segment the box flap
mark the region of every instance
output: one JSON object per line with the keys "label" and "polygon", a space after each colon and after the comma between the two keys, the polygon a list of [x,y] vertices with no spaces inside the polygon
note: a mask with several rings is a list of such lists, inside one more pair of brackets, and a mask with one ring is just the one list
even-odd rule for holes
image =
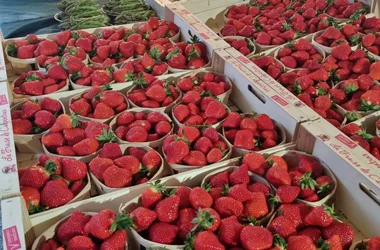
{"label": "box flap", "polygon": [[173,13],[181,19],[188,25],[196,32],[201,36],[205,43],[212,47],[213,50],[219,49],[223,49],[228,48],[231,46],[226,42],[213,31],[203,22],[200,20],[182,5],[177,3],[176,3],[166,5],[165,15],[166,19]]}
{"label": "box flap", "polygon": [[2,197],[13,194],[19,193],[19,183],[17,169],[16,153],[15,151],[13,133],[10,110],[10,102],[8,98],[8,86],[7,82],[0,82],[0,192]]}
{"label": "box flap", "polygon": [[3,246],[5,250],[9,250],[26,249],[24,236],[24,232],[22,220],[23,214],[22,216],[21,201],[20,197],[16,197],[8,199],[1,201],[1,222],[3,242]]}

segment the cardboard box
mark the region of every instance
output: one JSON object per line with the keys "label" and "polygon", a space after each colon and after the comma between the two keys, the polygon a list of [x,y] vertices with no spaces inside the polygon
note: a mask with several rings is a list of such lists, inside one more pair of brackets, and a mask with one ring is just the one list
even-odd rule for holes
{"label": "cardboard box", "polygon": [[14,142],[12,124],[10,110],[10,101],[8,97],[8,86],[7,82],[0,82],[0,160],[0,198],[8,197],[20,191],[18,182],[18,178],[16,156],[16,152]]}
{"label": "cardboard box", "polygon": [[338,181],[338,188],[336,194],[336,202],[340,209],[350,220],[365,236],[370,237],[380,234],[380,217],[378,217],[380,201],[380,171],[374,164],[370,164],[369,160],[362,156],[355,154],[360,146],[358,146],[326,121],[322,119],[317,121],[301,124],[301,128],[298,135],[297,148],[313,154],[323,160],[330,168],[334,173]]}
{"label": "cardboard box", "polygon": [[28,235],[24,235],[22,216],[22,210],[23,206],[22,206],[20,197],[15,197],[3,200],[2,200],[0,205],[2,225],[2,241],[3,239],[2,245],[5,250],[11,250],[26,249],[25,241],[28,237]]}

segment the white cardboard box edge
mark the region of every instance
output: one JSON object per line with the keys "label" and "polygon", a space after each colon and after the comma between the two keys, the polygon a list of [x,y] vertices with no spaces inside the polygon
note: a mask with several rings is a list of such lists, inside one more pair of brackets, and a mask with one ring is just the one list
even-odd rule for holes
{"label": "white cardboard box edge", "polygon": [[5,250],[11,250],[26,249],[25,242],[23,224],[22,220],[22,216],[21,197],[15,197],[7,199],[1,201],[1,212],[2,226],[3,246]]}

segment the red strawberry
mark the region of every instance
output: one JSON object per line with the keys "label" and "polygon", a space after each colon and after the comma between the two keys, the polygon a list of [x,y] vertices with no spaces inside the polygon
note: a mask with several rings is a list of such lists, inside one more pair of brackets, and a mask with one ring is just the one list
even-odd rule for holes
{"label": "red strawberry", "polygon": [[41,205],[46,207],[53,208],[58,207],[64,205],[73,199],[74,197],[73,193],[67,188],[63,186],[57,182],[53,181],[49,181],[43,188],[41,192]]}
{"label": "red strawberry", "polygon": [[301,250],[299,249],[308,250],[315,250],[317,249],[313,241],[310,237],[306,236],[290,236],[288,240],[288,248],[286,249],[293,250]]}
{"label": "red strawberry", "polygon": [[343,249],[348,249],[351,245],[354,237],[354,233],[352,227],[347,224],[341,222],[335,221],[329,226],[321,229],[322,233],[322,237],[325,239],[329,239],[335,235],[339,236]]}
{"label": "red strawberry", "polygon": [[289,218],[283,215],[282,215],[273,219],[269,225],[268,228],[272,233],[277,234],[281,237],[286,239],[287,238],[291,235],[297,233],[296,228],[293,221]]}
{"label": "red strawberry", "polygon": [[326,227],[330,225],[337,217],[337,216],[334,212],[334,206],[330,207],[326,205],[315,207],[310,211],[310,212],[305,218],[305,222],[309,225],[315,226]]}
{"label": "red strawberry", "polygon": [[94,250],[96,249],[96,245],[95,244],[89,237],[83,236],[75,236],[68,242],[67,247],[66,249],[70,250],[74,250],[80,248],[82,248],[90,250]]}
{"label": "red strawberry", "polygon": [[289,173],[284,169],[278,166],[276,166],[268,169],[265,176],[269,183],[271,183],[273,186],[278,187],[282,185],[290,185],[291,181],[291,179]]}
{"label": "red strawberry", "polygon": [[215,209],[222,218],[225,218],[231,216],[240,216],[243,212],[243,206],[242,202],[230,197],[219,197],[215,202],[214,207]]}
{"label": "red strawberry", "polygon": [[138,207],[130,213],[130,217],[133,218],[133,223],[134,229],[138,232],[144,231],[144,230],[148,229],[151,224],[156,220],[157,216],[156,212],[151,210],[144,207]]}
{"label": "red strawberry", "polygon": [[294,202],[297,198],[300,192],[300,188],[297,186],[293,186],[283,185],[279,187],[276,192],[276,196],[270,201],[277,203],[282,203],[289,204]]}
{"label": "red strawberry", "polygon": [[172,225],[167,223],[159,222],[155,222],[149,229],[149,238],[151,241],[163,244],[172,244],[179,230],[179,229],[176,225]]}
{"label": "red strawberry", "polygon": [[247,217],[253,219],[260,219],[267,215],[269,212],[268,206],[266,200],[266,196],[261,192],[253,192],[252,195],[252,199],[244,203],[244,208],[243,215]]}
{"label": "red strawberry", "polygon": [[218,250],[224,250],[226,249],[219,241],[217,236],[213,233],[209,231],[204,231],[199,233],[195,236],[194,245],[194,249],[201,250],[207,250],[211,249]]}
{"label": "red strawberry", "polygon": [[73,159],[65,158],[61,160],[62,164],[63,176],[66,180],[70,181],[74,181],[82,179],[86,177],[87,173],[87,165],[84,163]]}

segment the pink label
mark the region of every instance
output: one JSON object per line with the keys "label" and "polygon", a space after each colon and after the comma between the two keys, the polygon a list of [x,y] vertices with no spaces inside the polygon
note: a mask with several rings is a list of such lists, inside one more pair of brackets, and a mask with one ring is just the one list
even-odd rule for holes
{"label": "pink label", "polygon": [[17,231],[17,227],[15,226],[13,226],[9,228],[3,230],[4,235],[6,244],[8,250],[12,250],[21,249],[21,244],[19,236]]}
{"label": "pink label", "polygon": [[0,105],[8,105],[8,103],[7,96],[5,94],[1,94],[0,97]]}
{"label": "pink label", "polygon": [[273,96],[272,97],[273,101],[274,100],[282,106],[284,106],[288,105],[288,102],[287,102],[279,96],[277,95]]}
{"label": "pink label", "polygon": [[209,39],[209,35],[208,37],[205,33],[200,33],[200,36],[206,40]]}
{"label": "pink label", "polygon": [[191,12],[186,9],[182,9],[181,11],[186,14],[191,14]]}
{"label": "pink label", "polygon": [[251,61],[249,59],[244,56],[238,56],[237,59],[244,63],[248,63]]}
{"label": "pink label", "polygon": [[358,146],[357,145],[357,144],[346,137],[344,135],[340,134],[336,136],[335,137],[335,138],[351,149],[352,149]]}

